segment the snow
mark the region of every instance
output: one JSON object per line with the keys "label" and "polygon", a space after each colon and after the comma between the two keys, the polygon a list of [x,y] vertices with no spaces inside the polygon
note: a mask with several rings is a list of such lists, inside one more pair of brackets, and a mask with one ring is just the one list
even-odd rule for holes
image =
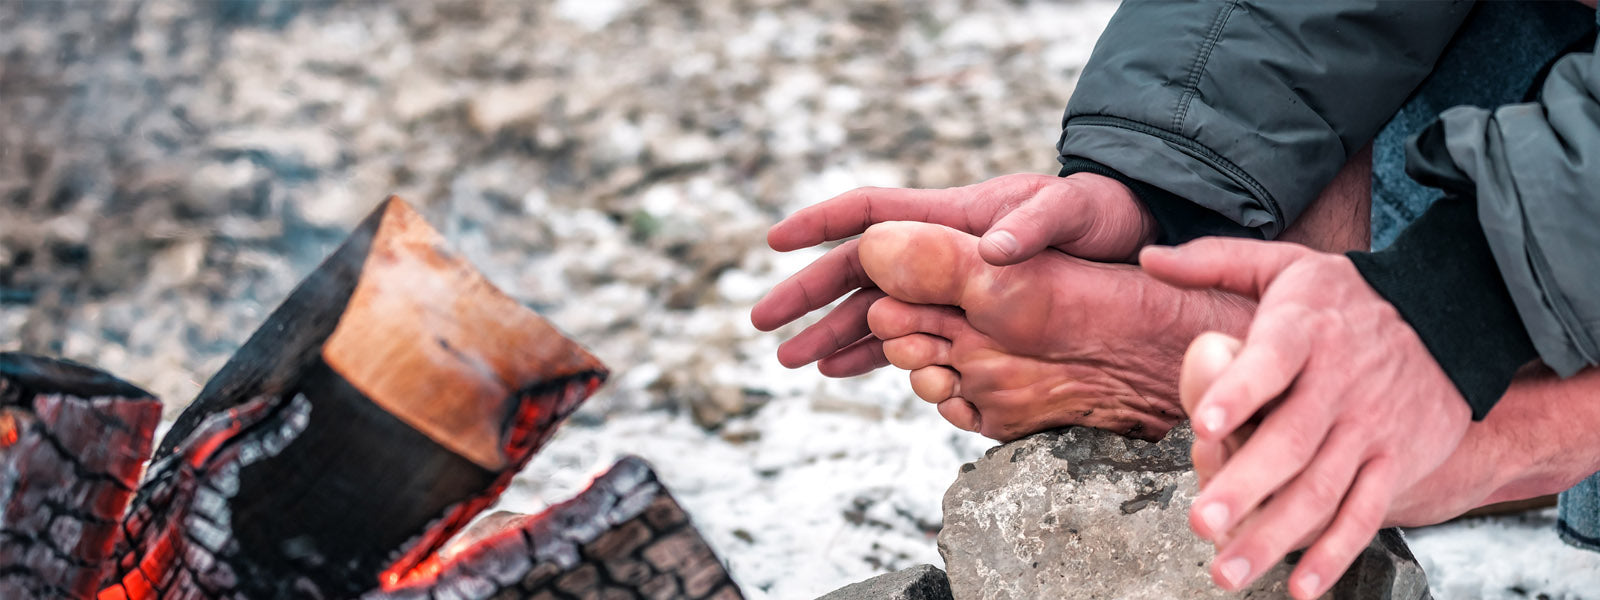
{"label": "snow", "polygon": [[941,518],[940,498],[962,463],[977,458],[990,443],[980,437],[950,427],[928,406],[906,393],[900,374],[883,372],[852,382],[825,381],[813,372],[789,372],[772,361],[767,372],[770,389],[788,390],[751,416],[732,420],[717,434],[707,432],[685,417],[651,413],[613,417],[598,427],[567,424],[515,482],[498,508],[529,513],[576,494],[598,473],[624,454],[636,454],[650,461],[751,598],[813,598],[851,582],[922,563],[941,564],[934,541]]}
{"label": "snow", "polygon": [[1537,598],[1553,600],[1591,600],[1600,598],[1600,554],[1571,547],[1560,541],[1555,532],[1555,509],[1547,509],[1518,516],[1466,519],[1444,525],[1407,530],[1406,537],[1423,568],[1429,574],[1431,591],[1440,600],[1471,598],[1490,600]]}

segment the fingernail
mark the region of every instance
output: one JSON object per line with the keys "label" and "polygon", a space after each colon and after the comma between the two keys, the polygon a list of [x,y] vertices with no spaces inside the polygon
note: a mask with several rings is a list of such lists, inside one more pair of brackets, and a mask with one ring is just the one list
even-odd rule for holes
{"label": "fingernail", "polygon": [[1298,585],[1303,596],[1310,597],[1315,595],[1320,591],[1321,581],[1319,576],[1313,573],[1307,573],[1298,578]]}
{"label": "fingernail", "polygon": [[1249,561],[1244,558],[1240,557],[1231,559],[1223,563],[1220,569],[1222,575],[1225,580],[1228,587],[1235,588],[1241,585],[1245,578],[1249,575],[1251,568]]}
{"label": "fingernail", "polygon": [[1219,407],[1214,406],[1210,406],[1201,409],[1199,412],[1199,420],[1202,427],[1208,434],[1219,434],[1225,425],[1226,418],[1225,411]]}
{"label": "fingernail", "polygon": [[1002,230],[988,233],[984,237],[984,241],[988,243],[1002,254],[1008,256],[1016,254],[1019,250],[1019,244],[1014,236],[1006,231]]}
{"label": "fingernail", "polygon": [[1225,526],[1229,516],[1229,509],[1220,502],[1215,502],[1203,507],[1200,512],[1201,519],[1205,524],[1212,536],[1219,536],[1223,534]]}

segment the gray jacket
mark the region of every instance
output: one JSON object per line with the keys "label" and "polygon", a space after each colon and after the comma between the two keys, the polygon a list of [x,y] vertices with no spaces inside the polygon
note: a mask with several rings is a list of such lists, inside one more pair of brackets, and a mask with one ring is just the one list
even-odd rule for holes
{"label": "gray jacket", "polygon": [[[1119,10],[1098,43],[1068,106],[1058,149],[1064,160],[1082,157],[1202,206],[1265,238],[1275,237],[1311,203],[1350,156],[1368,143],[1427,74],[1472,7],[1469,2],[1365,1],[1237,1],[1127,2]],[[1600,61],[1592,54],[1576,54],[1563,59],[1547,79],[1540,102],[1488,110],[1453,108],[1443,118],[1450,158],[1476,188],[1482,225],[1516,308],[1542,360],[1565,376],[1600,362]]]}

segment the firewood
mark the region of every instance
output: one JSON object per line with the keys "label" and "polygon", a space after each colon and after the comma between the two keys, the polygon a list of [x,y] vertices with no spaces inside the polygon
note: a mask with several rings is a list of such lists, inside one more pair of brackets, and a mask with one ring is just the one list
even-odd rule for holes
{"label": "firewood", "polygon": [[328,259],[290,294],[183,412],[163,441],[125,522],[126,536],[117,546],[115,568],[99,598],[234,597],[261,598],[351,597],[399,581],[498,496],[564,418],[604,380],[606,371],[599,361],[524,306],[500,292],[460,258],[444,249],[444,240],[401,200],[390,198],[368,217]]}
{"label": "firewood", "polygon": [[625,457],[576,497],[536,515],[497,514],[449,546],[436,562],[426,563],[397,588],[365,596],[365,600],[406,600],[451,597],[505,600],[582,599],[638,599],[735,600],[743,597],[718,559],[693,526],[688,517],[641,458]]}
{"label": "firewood", "polygon": [[0,599],[90,598],[99,587],[118,529],[118,523],[135,487],[161,413],[160,403],[145,391],[97,370],[73,363],[14,353],[0,353]]}

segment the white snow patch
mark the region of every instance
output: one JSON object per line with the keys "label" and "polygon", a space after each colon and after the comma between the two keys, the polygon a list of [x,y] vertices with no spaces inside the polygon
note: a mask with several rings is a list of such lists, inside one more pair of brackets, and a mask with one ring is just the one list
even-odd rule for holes
{"label": "white snow patch", "polygon": [[1463,520],[1436,526],[1406,530],[1407,541],[1428,576],[1433,596],[1440,599],[1472,598],[1486,600],[1518,600],[1537,597],[1552,600],[1600,600],[1600,554],[1571,547],[1562,542],[1555,533],[1555,508],[1524,515]]}
{"label": "white snow patch", "polygon": [[557,0],[552,7],[554,15],[580,25],[592,31],[597,31],[604,28],[623,14],[635,6],[635,0]]}

